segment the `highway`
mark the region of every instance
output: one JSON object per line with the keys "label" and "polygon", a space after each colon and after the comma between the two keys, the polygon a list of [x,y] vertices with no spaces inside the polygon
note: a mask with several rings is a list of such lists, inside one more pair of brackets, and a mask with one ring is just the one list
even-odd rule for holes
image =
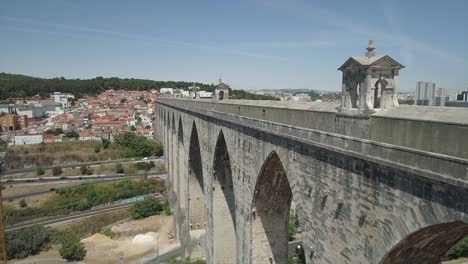
{"label": "highway", "polygon": [[[116,176],[92,180],[79,179],[83,181],[79,186],[93,184],[110,181],[117,180],[132,178],[139,178],[144,177],[144,174],[132,174],[134,175]],[[70,187],[52,188],[45,190],[39,191],[22,194],[2,197],[5,201],[9,201],[17,199],[29,197],[46,193],[62,189],[71,188],[75,186],[68,186]],[[166,173],[152,173],[147,175],[148,178],[158,178],[163,179],[166,177]],[[47,183],[47,181],[37,181],[33,182],[29,181],[30,182],[18,183],[15,184],[38,184]],[[73,181],[77,181],[73,179],[65,179],[58,182]],[[10,184],[10,182],[7,183]]]}
{"label": "highway", "polygon": [[12,185],[27,184],[36,184],[43,183],[62,182],[77,181],[94,180],[112,180],[123,179],[144,177],[145,176],[150,177],[157,176],[162,177],[166,175],[165,171],[160,173],[150,173],[128,174],[124,175],[120,174],[108,175],[92,175],[70,176],[62,176],[58,177],[58,176],[40,178],[42,177],[25,178],[11,179],[4,179],[0,180],[2,184]]}
{"label": "highway", "polygon": [[[146,162],[153,161],[156,163],[164,163],[164,159],[159,157],[155,158],[149,158],[145,160],[143,159],[128,159],[112,160],[108,160],[89,162],[76,163],[64,164],[60,164],[51,166],[41,167],[45,170],[51,169],[54,167],[60,166],[62,169],[65,168],[71,168],[75,167],[78,168],[84,165],[89,166],[103,165],[107,164],[120,163],[125,163]],[[28,168],[16,169],[6,170],[0,173],[1,178],[2,177],[31,172],[35,172],[37,170],[37,167],[32,168]]]}

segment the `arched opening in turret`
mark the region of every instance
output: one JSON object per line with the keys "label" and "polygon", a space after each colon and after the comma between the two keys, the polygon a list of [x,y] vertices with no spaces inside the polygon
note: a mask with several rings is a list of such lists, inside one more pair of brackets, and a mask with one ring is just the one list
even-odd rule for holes
{"label": "arched opening in turret", "polygon": [[205,223],[204,188],[201,154],[197,129],[195,122],[193,122],[190,141],[188,166],[189,170],[188,172],[189,176],[189,191],[188,195],[189,205],[189,226],[190,230],[194,230],[205,229]]}
{"label": "arched opening in turret", "polygon": [[224,98],[224,91],[220,91],[219,94],[219,98],[218,96],[219,100],[223,100]]}
{"label": "arched opening in turret", "polygon": [[236,263],[236,228],[235,205],[235,199],[232,176],[230,159],[225,139],[222,130],[219,134],[216,145],[214,157],[213,172],[213,187],[212,194],[213,208],[212,212],[213,216],[213,255],[214,263],[223,263],[227,264],[232,263]]}
{"label": "arched opening in turret", "polygon": [[374,108],[380,108],[381,106],[381,101],[384,90],[388,84],[388,83],[382,76],[376,83],[374,89],[375,87],[374,94]]}
{"label": "arched opening in turret", "polygon": [[358,89],[359,83],[356,81],[352,81],[351,84],[350,94],[351,100],[351,104],[352,108],[359,108],[359,93]]}
{"label": "arched opening in turret", "polygon": [[251,218],[252,234],[252,263],[287,263],[288,257],[288,224],[292,194],[289,182],[282,164],[276,152],[272,152],[264,163],[256,183],[252,205],[252,214]]}
{"label": "arched opening in turret", "polygon": [[379,264],[408,263],[441,263],[445,258],[448,251],[467,235],[468,237],[468,224],[460,221],[432,225],[421,229],[409,235],[396,245],[382,260]]}

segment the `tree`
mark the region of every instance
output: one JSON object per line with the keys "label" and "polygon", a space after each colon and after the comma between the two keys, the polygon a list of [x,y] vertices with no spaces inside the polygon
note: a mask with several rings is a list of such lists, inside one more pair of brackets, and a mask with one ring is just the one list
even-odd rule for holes
{"label": "tree", "polygon": [[37,176],[40,176],[45,174],[45,170],[41,167],[37,168],[36,172]]}
{"label": "tree", "polygon": [[63,172],[61,167],[54,167],[53,166],[52,171],[53,176],[57,176],[62,174]]}
{"label": "tree", "polygon": [[116,173],[124,173],[125,171],[123,165],[121,163],[117,163],[115,166]]}
{"label": "tree", "polygon": [[102,141],[102,146],[105,150],[106,149],[108,148],[110,144],[110,140],[106,139],[103,138]]}
{"label": "tree", "polygon": [[61,239],[62,246],[59,251],[60,255],[65,259],[69,261],[79,261],[83,260],[86,255],[87,252],[77,236],[71,233],[66,233],[68,234],[63,235]]}
{"label": "tree", "polygon": [[24,208],[27,207],[27,201],[26,203],[25,199],[21,199],[19,202],[20,207]]}
{"label": "tree", "polygon": [[43,246],[46,245],[49,240],[50,234],[49,230],[44,226],[35,225],[33,226],[27,227],[7,232],[6,235],[6,239],[7,255],[8,259],[20,259],[38,253]]}
{"label": "tree", "polygon": [[135,126],[133,124],[131,127],[131,131],[136,131],[137,130]]}
{"label": "tree", "polygon": [[69,138],[75,138],[75,139],[79,138],[79,134],[75,131],[68,131],[70,132],[66,132],[64,135],[64,137]]}
{"label": "tree", "polygon": [[145,125],[145,129],[151,129],[151,126],[147,125],[146,127]]}

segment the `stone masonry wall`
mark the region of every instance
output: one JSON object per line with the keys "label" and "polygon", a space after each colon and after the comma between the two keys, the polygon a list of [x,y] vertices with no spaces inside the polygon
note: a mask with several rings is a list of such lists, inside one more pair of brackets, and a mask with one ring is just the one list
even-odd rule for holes
{"label": "stone masonry wall", "polygon": [[[308,263],[379,263],[403,240],[419,230],[443,223],[460,222],[463,226],[468,224],[468,206],[467,161],[370,142],[291,127],[287,127],[271,123],[215,113],[193,108],[161,103],[158,107],[164,112],[175,113],[176,120],[181,117],[185,142],[190,142],[191,127],[195,121],[199,137],[204,187],[204,201],[207,222],[204,237],[203,251],[208,263],[213,263],[213,246],[216,242],[213,232],[213,194],[213,167],[216,142],[221,130],[224,135],[231,165],[235,203],[236,263],[252,263],[253,235],[252,226],[258,223],[252,216],[255,186],[262,168],[273,151],[277,154],[282,164],[292,192],[292,198],[296,206],[304,236],[304,247]],[[193,247],[189,242],[201,238],[188,232],[186,218],[179,229],[182,245]],[[409,259],[422,249],[403,242],[405,255],[399,257]],[[167,135],[170,128],[163,122],[158,122],[158,130]],[[188,187],[177,195],[187,203]],[[184,144],[184,151],[188,154],[190,144]],[[165,139],[166,152],[170,143]],[[168,175],[168,182],[176,175]],[[461,228],[461,232],[468,234],[468,230]],[[434,235],[432,239],[437,239],[441,236]],[[447,239],[446,244],[455,243]],[[197,252],[191,249],[186,253]],[[167,166],[174,166],[169,161]]]}

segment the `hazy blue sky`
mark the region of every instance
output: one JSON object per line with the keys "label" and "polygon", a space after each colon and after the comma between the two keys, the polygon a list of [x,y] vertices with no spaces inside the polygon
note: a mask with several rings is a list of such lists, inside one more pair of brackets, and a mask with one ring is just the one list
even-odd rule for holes
{"label": "hazy blue sky", "polygon": [[468,87],[468,0],[437,1],[423,0],[401,1],[382,1],[250,0],[228,1],[218,0],[116,1],[16,0],[4,1],[0,2],[0,72],[18,73],[42,77],[91,78],[96,76],[145,78],[156,80],[177,80],[215,82],[220,74],[234,89],[307,88],[329,90],[340,90],[341,75],[337,68],[350,56],[364,54],[368,39],[374,39],[377,53],[389,55],[407,67],[401,71],[401,89],[413,91],[417,80],[434,81],[437,86],[460,90]]}

